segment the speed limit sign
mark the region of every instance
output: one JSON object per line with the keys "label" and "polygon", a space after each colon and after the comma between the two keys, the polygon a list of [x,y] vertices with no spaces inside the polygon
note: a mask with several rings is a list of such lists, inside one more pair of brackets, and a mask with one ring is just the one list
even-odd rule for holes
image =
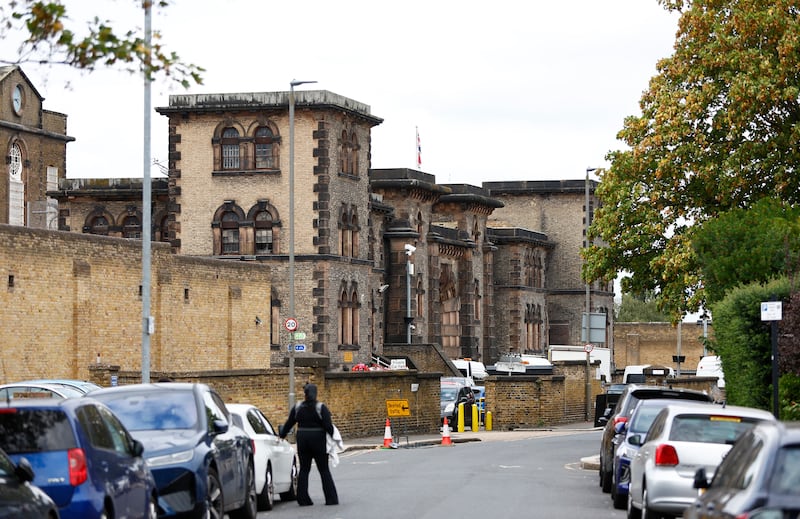
{"label": "speed limit sign", "polygon": [[298,323],[296,319],[294,318],[287,318],[285,321],[284,325],[287,331],[294,332],[298,327]]}

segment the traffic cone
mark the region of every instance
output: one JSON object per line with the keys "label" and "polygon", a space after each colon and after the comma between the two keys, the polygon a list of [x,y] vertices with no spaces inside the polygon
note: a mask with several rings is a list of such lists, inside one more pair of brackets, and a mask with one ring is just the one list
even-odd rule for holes
{"label": "traffic cone", "polygon": [[443,421],[442,432],[442,441],[441,445],[446,446],[452,446],[453,444],[450,435],[450,430],[446,416]]}
{"label": "traffic cone", "polygon": [[385,430],[383,446],[385,448],[391,448],[393,441],[393,437],[391,431],[390,421],[387,417],[385,425]]}

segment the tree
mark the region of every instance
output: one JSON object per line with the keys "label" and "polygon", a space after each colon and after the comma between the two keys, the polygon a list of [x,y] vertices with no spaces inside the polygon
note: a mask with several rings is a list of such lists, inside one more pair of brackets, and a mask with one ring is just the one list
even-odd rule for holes
{"label": "tree", "polygon": [[797,0],[659,0],[666,9],[681,12],[674,55],[658,62],[657,73],[640,99],[641,115],[627,117],[618,136],[630,149],[609,152],[610,169],[601,172],[597,195],[601,201],[589,233],[604,243],[585,248],[584,280],[611,280],[622,270],[631,274],[622,280],[622,291],[641,293],[652,289],[659,293],[659,303],[677,321],[684,313],[698,310],[706,298],[700,262],[692,246],[695,233],[707,221],[728,210],[747,207],[764,197],[773,197],[791,204],[800,201],[800,176],[796,170],[800,160],[800,67],[800,7]]}
{"label": "tree", "polygon": [[620,304],[617,310],[615,320],[619,322],[665,322],[669,321],[669,316],[658,309],[656,299],[654,294],[650,293],[638,296],[630,293],[623,293]]}
{"label": "tree", "polygon": [[728,290],[742,284],[753,282],[765,282],[780,275],[790,276],[796,265],[800,246],[800,230],[797,225],[800,220],[800,207],[792,208],[773,198],[764,198],[747,209],[737,208],[723,213],[716,218],[708,221],[696,232],[693,244],[699,263],[708,303],[712,305],[723,298]]}
{"label": "tree", "polygon": [[[192,83],[202,84],[201,73],[205,70],[195,65],[183,63],[176,53],[167,51],[160,42],[160,34],[153,31],[151,45],[146,44],[143,31],[131,29],[121,33],[112,28],[110,22],[96,17],[86,22],[79,22],[70,18],[67,8],[60,0],[46,2],[35,0],[16,0],[0,7],[0,37],[19,31],[25,35],[17,56],[12,59],[7,57],[0,60],[7,64],[40,63],[61,64],[88,71],[94,70],[98,66],[120,66],[131,73],[140,72],[150,79],[161,73],[188,88]],[[165,7],[170,3],[166,0],[142,0],[142,7]]]}

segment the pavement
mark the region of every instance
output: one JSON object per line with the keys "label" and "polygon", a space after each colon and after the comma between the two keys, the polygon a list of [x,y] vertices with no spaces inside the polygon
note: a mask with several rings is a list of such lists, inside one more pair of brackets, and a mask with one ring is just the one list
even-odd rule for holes
{"label": "pavement", "polygon": [[[471,442],[490,441],[506,441],[551,436],[575,434],[602,430],[602,427],[595,427],[593,422],[578,422],[558,426],[535,428],[523,428],[501,431],[487,431],[481,428],[476,432],[468,429],[463,432],[450,431],[450,442],[454,445]],[[421,434],[404,435],[402,431],[392,430],[392,440],[386,448],[382,437],[344,438],[344,452],[351,452],[356,450],[413,448],[437,445],[444,446],[442,434]],[[599,454],[581,458],[581,468],[587,470],[599,470]]]}

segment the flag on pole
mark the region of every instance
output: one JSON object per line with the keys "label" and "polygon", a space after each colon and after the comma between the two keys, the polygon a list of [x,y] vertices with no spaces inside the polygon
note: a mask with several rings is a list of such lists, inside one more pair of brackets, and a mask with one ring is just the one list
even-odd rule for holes
{"label": "flag on pole", "polygon": [[417,168],[421,168],[421,147],[419,134],[418,129],[418,127],[416,127],[416,156]]}

